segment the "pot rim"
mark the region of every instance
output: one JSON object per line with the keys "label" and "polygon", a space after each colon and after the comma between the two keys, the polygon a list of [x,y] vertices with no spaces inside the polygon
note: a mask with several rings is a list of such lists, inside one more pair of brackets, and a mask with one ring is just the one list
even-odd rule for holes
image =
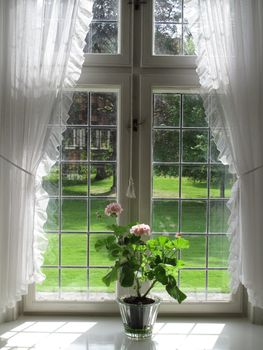
{"label": "pot rim", "polygon": [[148,297],[154,300],[154,303],[148,304],[138,304],[126,303],[123,299],[127,297],[128,296],[124,296],[122,297],[117,297],[116,301],[121,304],[126,305],[134,306],[136,307],[138,306],[142,308],[148,308],[154,305],[159,305],[161,303],[161,299],[159,297],[155,296],[152,296]]}

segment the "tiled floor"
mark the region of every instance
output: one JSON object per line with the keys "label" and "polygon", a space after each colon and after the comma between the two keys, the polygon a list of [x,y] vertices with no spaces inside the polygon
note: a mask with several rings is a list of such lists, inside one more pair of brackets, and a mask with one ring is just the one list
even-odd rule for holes
{"label": "tiled floor", "polygon": [[119,318],[83,317],[28,317],[21,317],[18,321],[7,323],[0,325],[0,348],[4,350],[20,350],[39,349],[52,350],[56,349],[79,350],[155,350],[246,350],[263,350],[263,327],[250,324],[245,318],[220,318],[216,319],[212,318],[158,318],[152,340],[138,342],[130,340],[124,336],[121,322]]}

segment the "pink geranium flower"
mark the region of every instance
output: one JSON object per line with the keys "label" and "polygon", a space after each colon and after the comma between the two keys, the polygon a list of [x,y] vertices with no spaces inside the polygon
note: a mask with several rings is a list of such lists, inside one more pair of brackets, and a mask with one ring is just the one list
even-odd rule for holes
{"label": "pink geranium flower", "polygon": [[120,204],[115,202],[108,204],[105,209],[105,211],[104,211],[107,216],[115,216],[115,217],[119,215],[123,210]]}
{"label": "pink geranium flower", "polygon": [[145,224],[138,224],[133,226],[132,226],[130,230],[130,234],[131,233],[137,236],[148,235],[150,235],[151,231],[150,226]]}

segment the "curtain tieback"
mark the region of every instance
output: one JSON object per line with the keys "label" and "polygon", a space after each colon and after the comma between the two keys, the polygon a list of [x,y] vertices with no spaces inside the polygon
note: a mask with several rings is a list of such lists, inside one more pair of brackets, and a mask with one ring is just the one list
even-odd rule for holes
{"label": "curtain tieback", "polygon": [[34,175],[25,169],[16,164],[4,156],[0,154],[0,158],[4,159],[4,160],[18,169],[31,176],[35,176]]}
{"label": "curtain tieback", "polygon": [[240,176],[244,176],[254,172],[258,170],[259,169],[263,168],[263,165],[259,165],[261,166],[258,166],[241,174]]}

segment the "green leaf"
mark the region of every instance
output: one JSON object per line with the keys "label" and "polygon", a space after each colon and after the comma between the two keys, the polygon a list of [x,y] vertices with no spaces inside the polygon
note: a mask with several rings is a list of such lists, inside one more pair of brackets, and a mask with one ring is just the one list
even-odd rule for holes
{"label": "green leaf", "polygon": [[134,280],[134,270],[130,268],[130,267],[127,263],[120,268],[120,274],[119,281],[121,286],[124,287],[129,287],[133,286]]}
{"label": "green leaf", "polygon": [[105,284],[106,286],[110,286],[111,283],[117,280],[117,276],[118,276],[117,272],[118,272],[117,268],[114,266],[102,279],[102,280]]}
{"label": "green leaf", "polygon": [[163,285],[167,285],[168,281],[168,279],[166,275],[166,271],[162,265],[158,265],[155,269],[154,271],[155,275],[155,279],[156,278],[158,282],[162,283]]}
{"label": "green leaf", "polygon": [[102,249],[104,247],[105,247],[106,244],[105,239],[100,239],[96,241],[95,245],[95,249],[98,251]]}
{"label": "green leaf", "polygon": [[187,296],[179,289],[175,283],[169,283],[166,287],[166,291],[167,291],[169,295],[178,301],[178,303],[180,303],[184,300],[185,300]]}
{"label": "green leaf", "polygon": [[174,247],[177,249],[185,249],[189,248],[189,241],[181,237],[179,237],[173,241],[174,243]]}

